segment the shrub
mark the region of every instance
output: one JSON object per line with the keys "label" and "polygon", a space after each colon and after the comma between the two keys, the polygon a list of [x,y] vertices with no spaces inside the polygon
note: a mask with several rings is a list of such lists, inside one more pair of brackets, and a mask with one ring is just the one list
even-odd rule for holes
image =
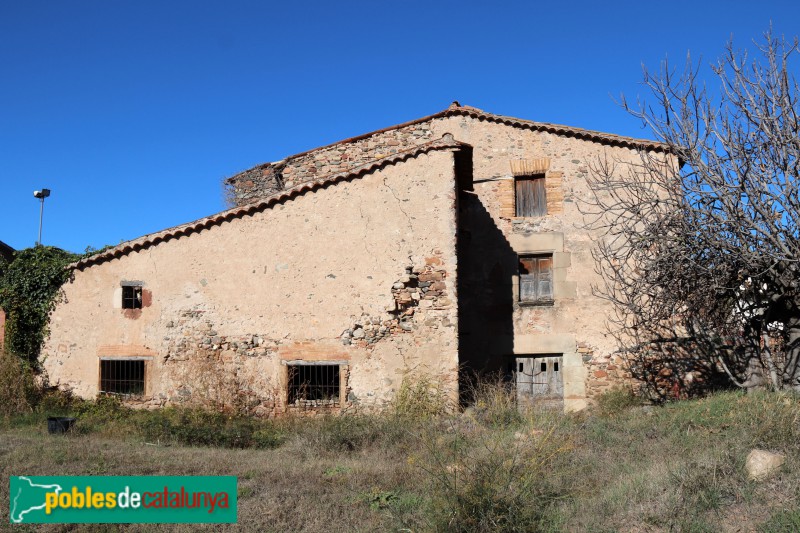
{"label": "shrub", "polygon": [[80,405],[86,401],[75,396],[69,391],[56,388],[43,390],[40,395],[35,409],[42,414],[49,416],[56,416],[70,414]]}
{"label": "shrub", "polygon": [[445,414],[451,410],[446,394],[441,384],[434,381],[430,376],[424,375],[414,376],[407,374],[403,379],[392,405],[392,413],[399,417],[420,420],[428,419]]}
{"label": "shrub", "polygon": [[630,388],[618,387],[601,394],[597,397],[597,402],[595,411],[599,415],[605,417],[614,417],[628,410],[633,407],[640,405],[641,401]]}
{"label": "shrub", "polygon": [[466,385],[468,396],[473,402],[468,410],[482,424],[492,427],[505,427],[519,424],[523,421],[523,417],[517,404],[515,391],[512,384],[498,374],[488,378],[477,376]]}
{"label": "shrub", "polygon": [[274,448],[280,446],[285,440],[285,433],[273,422],[238,416],[227,416],[221,413],[198,408],[176,407],[168,407],[157,411],[136,413],[134,425],[141,436],[148,441],[157,442],[171,442],[194,446],[209,446],[229,448]]}
{"label": "shrub", "polygon": [[379,415],[344,414],[339,416],[331,415],[316,419],[303,420],[300,438],[305,446],[320,452],[350,452],[363,449],[374,443],[381,438],[385,425]]}
{"label": "shrub", "polygon": [[496,431],[491,429],[480,431],[465,431],[454,420],[448,432],[432,431],[423,440],[423,446],[428,452],[419,465],[428,474],[429,492],[432,496],[429,511],[430,529],[456,531],[539,531],[558,517],[553,504],[564,495],[549,481],[548,470],[554,462],[571,448],[570,440],[553,425],[545,429],[535,429],[533,424],[526,425],[527,432]]}
{"label": "shrub", "polygon": [[5,351],[0,351],[0,416],[6,418],[25,413],[31,413],[38,399],[38,389],[36,385],[33,371],[26,362],[14,355]]}
{"label": "shrub", "polygon": [[283,444],[287,438],[287,434],[275,425],[273,424],[268,424],[256,430],[252,433],[252,446],[261,449],[272,449],[277,448]]}
{"label": "shrub", "polygon": [[0,260],[0,307],[6,310],[7,318],[5,340],[7,348],[25,360],[32,366],[38,366],[41,347],[48,333],[48,318],[63,294],[60,287],[71,277],[71,271],[65,267],[80,256],[51,246],[37,246],[32,248],[16,251],[13,259],[9,264]]}

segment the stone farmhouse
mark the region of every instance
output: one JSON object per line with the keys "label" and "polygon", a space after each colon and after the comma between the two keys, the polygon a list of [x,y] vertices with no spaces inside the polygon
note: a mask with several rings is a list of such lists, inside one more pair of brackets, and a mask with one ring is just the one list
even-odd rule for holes
{"label": "stone farmhouse", "polygon": [[53,312],[44,363],[50,382],[88,398],[105,391],[148,406],[197,401],[244,409],[257,415],[383,407],[391,402],[405,377],[429,376],[456,399],[460,374],[469,369],[504,373],[516,383],[519,400],[556,402],[568,409],[580,409],[624,374],[604,322],[610,305],[592,294],[591,284],[599,282],[590,249],[600,236],[583,230],[578,204],[591,196],[587,181],[591,161],[604,154],[622,161],[639,159],[641,151],[665,153],[666,147],[655,142],[496,115],[455,102],[445,111],[252,168],[227,180],[231,209],[127,242],[75,263],[73,281],[65,286],[66,300]]}

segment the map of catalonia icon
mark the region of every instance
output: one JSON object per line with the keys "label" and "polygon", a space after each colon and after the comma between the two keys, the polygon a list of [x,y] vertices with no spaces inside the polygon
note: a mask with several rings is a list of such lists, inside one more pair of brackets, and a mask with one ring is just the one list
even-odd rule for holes
{"label": "map of catalonia icon", "polygon": [[30,478],[23,476],[19,476],[10,478],[10,519],[12,523],[23,523],[27,521],[36,521],[34,517],[38,514],[45,515],[46,495],[50,493],[60,494],[64,489],[58,484],[42,484],[34,483]]}

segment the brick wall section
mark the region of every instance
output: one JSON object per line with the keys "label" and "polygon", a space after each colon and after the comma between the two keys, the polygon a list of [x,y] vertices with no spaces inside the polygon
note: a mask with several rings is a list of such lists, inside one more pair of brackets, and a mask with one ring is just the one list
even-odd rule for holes
{"label": "brick wall section", "polygon": [[144,346],[132,344],[121,344],[119,345],[100,345],[97,350],[97,355],[103,357],[123,357],[146,356],[154,356],[158,353]]}
{"label": "brick wall section", "polygon": [[563,212],[564,195],[562,185],[563,172],[548,172],[545,176],[546,202],[547,206],[547,213],[551,215],[562,214]]}
{"label": "brick wall section", "polygon": [[584,364],[588,366],[587,387],[587,399],[593,401],[600,395],[618,387],[629,387],[634,388],[638,386],[629,373],[625,368],[625,361],[618,355],[607,355],[599,353],[594,347],[584,342],[579,342],[577,351],[582,357]]}
{"label": "brick wall section", "polygon": [[367,138],[326,147],[307,153],[294,156],[280,162],[263,164],[241,173],[226,180],[228,201],[234,206],[244,205],[270,195],[276,192],[325,175],[343,172],[400,152],[406,151],[420,145],[433,140],[430,122],[424,122],[396,129],[381,132]]}

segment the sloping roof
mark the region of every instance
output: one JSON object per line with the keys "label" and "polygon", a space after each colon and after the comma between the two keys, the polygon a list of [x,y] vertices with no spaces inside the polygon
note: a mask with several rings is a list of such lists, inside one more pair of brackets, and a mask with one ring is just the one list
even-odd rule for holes
{"label": "sloping roof", "polygon": [[0,242],[0,257],[4,258],[5,260],[10,261],[12,257],[15,250],[12,247],[1,241]]}
{"label": "sloping roof", "polygon": [[430,117],[441,116],[463,115],[484,120],[501,123],[512,126],[546,132],[564,136],[577,138],[609,145],[658,151],[667,151],[668,147],[663,143],[645,139],[640,139],[550,123],[530,121],[507,116],[492,114],[470,106],[463,106],[454,101],[448,109]]}
{"label": "sloping roof", "polygon": [[[471,106],[463,105],[455,101],[445,110],[420,118],[339,141],[334,143],[291,155],[282,161],[289,161],[320,150],[365,139],[375,135],[440,118],[452,116],[465,116],[536,131],[541,131],[563,136],[576,138],[608,145],[661,152],[668,152],[669,148],[666,144],[651,140],[634,138],[573,127],[549,123],[531,121],[508,116],[493,114]],[[259,168],[268,167],[273,163],[263,163],[238,173],[225,181],[230,182],[243,173]]]}
{"label": "sloping roof", "polygon": [[268,209],[275,205],[312,191],[343,181],[355,179],[390,165],[396,164],[432,151],[457,148],[463,145],[454,140],[451,134],[445,134],[441,139],[420,145],[410,150],[399,152],[351,169],[346,172],[326,175],[310,181],[303,182],[294,187],[281,191],[252,203],[232,208],[207,217],[140,237],[120,244],[74,263],[70,267],[82,270],[88,267],[142,250],[169,240],[187,236],[218,225],[222,223]]}

